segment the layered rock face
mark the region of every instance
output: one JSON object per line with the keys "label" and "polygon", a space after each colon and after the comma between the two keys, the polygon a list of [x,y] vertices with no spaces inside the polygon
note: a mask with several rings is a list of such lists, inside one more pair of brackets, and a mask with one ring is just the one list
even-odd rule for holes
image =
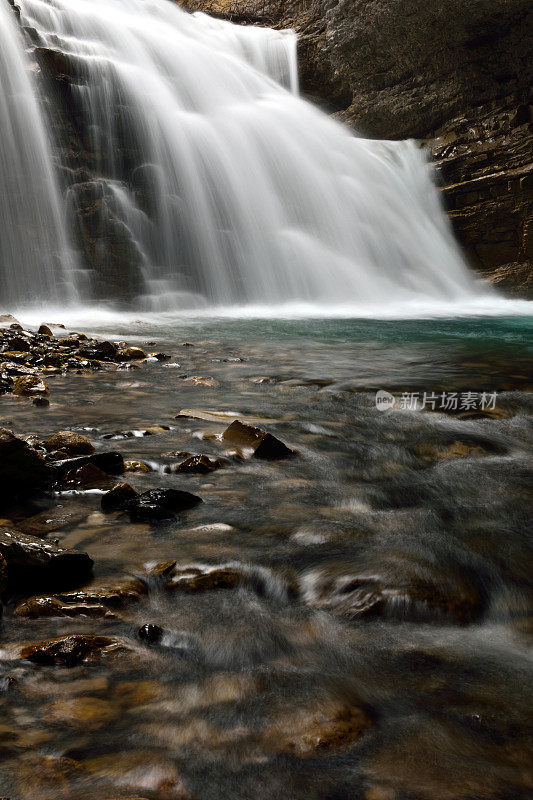
{"label": "layered rock face", "polygon": [[428,3],[421,0],[279,0],[271,3],[260,0],[185,0],[183,4],[194,10],[203,10],[239,21],[294,27],[299,31],[302,92],[322,101],[326,107],[368,136],[393,139],[415,137],[425,142],[433,155],[444,187],[445,202],[459,239],[472,266],[514,295],[533,297],[533,110],[530,86],[533,57],[533,8],[528,0],[452,0]]}

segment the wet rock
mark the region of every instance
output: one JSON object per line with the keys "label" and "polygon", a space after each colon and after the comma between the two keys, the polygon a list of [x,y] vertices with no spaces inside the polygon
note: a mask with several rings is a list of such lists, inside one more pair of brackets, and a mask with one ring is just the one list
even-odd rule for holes
{"label": "wet rock", "polygon": [[211,388],[215,388],[219,386],[219,383],[214,378],[206,376],[192,376],[185,378],[185,382],[193,384],[193,385],[207,387]]}
{"label": "wet rock", "polygon": [[101,604],[77,603],[66,603],[57,596],[53,596],[41,595],[32,597],[26,600],[19,602],[14,609],[13,616],[17,618],[28,618],[32,619],[61,617],[62,618],[84,617],[99,618],[115,618],[113,612]]}
{"label": "wet rock", "polygon": [[0,428],[0,499],[11,499],[15,496],[28,494],[40,488],[48,486],[56,476],[54,468],[46,464],[42,456],[31,447],[28,443],[14,435],[12,431],[5,428]]}
{"label": "wet rock", "polygon": [[167,521],[175,518],[175,513],[167,508],[150,502],[139,501],[129,510],[131,523],[152,523]]}
{"label": "wet rock", "polygon": [[65,527],[79,522],[87,518],[91,510],[90,508],[76,503],[69,503],[46,510],[17,522],[17,529],[33,536],[44,537],[50,533],[60,530]]}
{"label": "wet rock", "polygon": [[124,349],[119,350],[117,354],[117,359],[121,361],[139,360],[147,358],[147,353],[140,347],[131,346]]}
{"label": "wet rock", "polygon": [[41,708],[41,714],[46,724],[73,727],[93,731],[103,727],[119,717],[119,709],[107,700],[98,697],[84,696],[85,697],[65,698],[47,703]]}
{"label": "wet rock", "polygon": [[0,528],[0,554],[7,562],[11,584],[18,589],[33,582],[40,585],[50,585],[54,587],[66,587],[75,585],[86,580],[92,572],[93,560],[85,553],[66,549],[45,540],[17,531]]}
{"label": "wet rock", "polygon": [[163,629],[159,625],[148,623],[140,627],[138,633],[140,639],[145,642],[149,644],[156,644],[160,642],[164,633]]}
{"label": "wet rock", "polygon": [[189,473],[196,474],[207,474],[220,468],[224,465],[220,459],[212,459],[205,455],[197,455],[188,458],[176,467],[171,469],[172,472],[188,474]]}
{"label": "wet rock", "polygon": [[235,568],[214,566],[182,566],[174,561],[148,565],[148,574],[163,580],[165,589],[194,593],[218,589],[232,589],[243,583],[243,574]]}
{"label": "wet rock", "polygon": [[52,665],[72,667],[82,663],[98,661],[103,658],[128,652],[126,645],[118,640],[107,636],[87,635],[75,634],[30,644],[20,649],[20,658],[41,665]]}
{"label": "wet rock", "polygon": [[130,484],[123,482],[116,485],[104,495],[102,496],[101,505],[103,510],[108,511],[120,510],[125,506],[127,502],[138,496],[137,492]]}
{"label": "wet rock", "polygon": [[49,337],[53,337],[53,333],[50,327],[47,325],[43,323],[44,324],[41,324],[38,330],[38,334],[46,336]]}
{"label": "wet rock", "polygon": [[152,471],[150,466],[144,462],[136,460],[125,460],[124,463],[124,472],[143,473],[147,473]]}
{"label": "wet rock", "polygon": [[316,756],[321,752],[348,747],[359,740],[365,731],[372,727],[372,722],[366,711],[359,707],[330,703],[315,709],[301,709],[281,718],[278,724],[268,728],[263,736],[263,744],[269,750],[279,753],[291,754],[302,758]]}
{"label": "wet rock", "polygon": [[147,793],[152,797],[164,800],[192,800],[192,795],[185,787],[175,767],[171,762],[166,760],[157,752],[130,750],[122,753],[115,752],[97,756],[86,760],[84,764],[93,775],[97,777],[99,782],[109,780],[110,784],[115,787],[115,798],[121,797],[132,800],[143,800],[142,794]]}
{"label": "wet rock", "polygon": [[286,445],[271,434],[257,427],[245,424],[238,420],[236,420],[223,432],[222,439],[224,443],[240,448],[250,450],[251,448],[254,457],[266,460],[273,460],[286,459],[295,455],[295,451],[290,450]]}
{"label": "wet rock", "polygon": [[79,487],[81,489],[85,489],[98,488],[102,489],[107,488],[113,483],[108,474],[93,464],[87,464],[77,469],[68,471],[63,477],[63,482],[65,486]]}
{"label": "wet rock", "polygon": [[114,611],[124,608],[129,603],[136,602],[147,593],[146,585],[138,579],[128,578],[114,581],[97,580],[80,589],[46,595],[35,596],[20,602],[15,607],[14,616],[35,618],[44,617],[72,617],[83,616],[107,618],[115,617]]}
{"label": "wet rock", "polygon": [[15,379],[12,391],[14,395],[21,396],[48,395],[51,392],[42,379],[33,375],[24,375]]}
{"label": "wet rock", "polygon": [[32,399],[32,404],[35,406],[45,408],[43,407],[47,407],[50,405],[50,401],[45,397],[36,397]]}
{"label": "wet rock", "polygon": [[109,341],[101,341],[103,342],[94,343],[83,347],[79,349],[79,353],[83,358],[107,361],[114,361],[117,357],[118,349],[116,345]]}
{"label": "wet rock", "polygon": [[375,564],[370,560],[351,570],[342,564],[335,564],[312,571],[302,577],[303,599],[309,604],[354,619],[370,616],[381,616],[394,619],[411,620],[443,620],[450,619],[461,624],[467,624],[479,617],[485,606],[486,599],[482,584],[473,570],[467,571],[458,564],[442,565],[433,564],[404,553],[387,553],[376,559]]}
{"label": "wet rock", "polygon": [[45,444],[47,451],[61,450],[65,452],[70,456],[86,455],[94,453],[94,446],[86,436],[72,431],[60,431],[51,437]]}
{"label": "wet rock", "polygon": [[17,336],[10,339],[10,350],[20,353],[29,353],[31,350],[31,344],[27,339],[22,336]]}
{"label": "wet rock", "polygon": [[125,504],[124,508],[128,511],[133,522],[148,521],[158,521],[172,518],[175,514],[192,508],[202,502],[201,498],[188,492],[174,489],[154,489],[143,493]]}
{"label": "wet rock", "polygon": [[89,464],[97,467],[105,473],[113,475],[122,474],[124,471],[124,461],[122,455],[116,451],[110,451],[106,452],[99,452],[86,456],[63,459],[54,462],[54,466],[57,471],[60,478],[64,477],[67,472],[74,471]]}

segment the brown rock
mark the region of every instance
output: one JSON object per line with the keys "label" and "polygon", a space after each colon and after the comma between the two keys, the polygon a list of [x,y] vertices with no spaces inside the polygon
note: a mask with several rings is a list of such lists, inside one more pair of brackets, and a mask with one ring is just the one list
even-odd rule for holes
{"label": "brown rock", "polygon": [[43,323],[44,324],[41,324],[38,330],[38,334],[46,336],[49,337],[53,337],[53,333],[50,327],[47,325]]}
{"label": "brown rock", "polygon": [[46,704],[41,709],[41,715],[47,724],[72,727],[93,731],[105,726],[119,717],[119,709],[115,707],[109,701],[96,697],[84,696],[67,699],[56,700]]}
{"label": "brown rock", "polygon": [[47,451],[61,450],[72,456],[81,455],[87,455],[93,453],[95,449],[94,446],[86,436],[72,431],[60,431],[52,436],[45,444]]}
{"label": "brown rock", "polygon": [[358,568],[347,569],[343,564],[332,564],[309,573],[301,583],[306,587],[304,598],[308,604],[354,619],[370,616],[383,616],[387,618],[451,620],[461,624],[467,624],[478,618],[485,606],[485,592],[474,571],[468,571],[456,565],[445,568],[416,559],[408,553],[385,553],[374,561],[370,559]]}
{"label": "brown rock", "polygon": [[33,375],[25,375],[15,379],[13,387],[13,394],[20,396],[49,395],[50,391],[41,378]]}
{"label": "brown rock", "polygon": [[214,378],[206,376],[191,376],[187,378],[186,377],[185,381],[194,385],[212,388],[218,387],[219,383]]}
{"label": "brown rock", "polygon": [[40,539],[18,531],[0,528],[0,554],[6,561],[9,569],[10,581],[18,588],[32,582],[55,586],[72,586],[86,579],[91,574],[93,563],[86,553],[65,549],[45,540]]}
{"label": "brown rock", "polygon": [[0,498],[11,498],[19,494],[27,494],[51,483],[55,474],[54,469],[45,463],[41,455],[37,452],[25,441],[16,437],[12,432],[4,428],[0,428]]}
{"label": "brown rock", "polygon": [[313,757],[324,751],[335,750],[349,746],[360,739],[361,735],[372,726],[371,719],[363,709],[352,706],[344,706],[331,703],[315,709],[302,709],[282,717],[277,724],[267,729],[263,737],[263,742],[266,748],[275,752],[291,754],[300,757]]}
{"label": "brown rock", "polygon": [[222,438],[224,443],[243,449],[252,450],[254,457],[266,460],[276,460],[289,458],[295,455],[295,451],[290,450],[286,445],[271,434],[257,427],[245,424],[236,419],[223,433]]}
{"label": "brown rock", "polygon": [[65,474],[63,479],[65,484],[82,488],[100,488],[109,486],[111,480],[108,474],[94,464],[89,463],[77,469],[69,471]]}
{"label": "brown rock", "polygon": [[207,474],[221,468],[223,465],[220,459],[212,459],[205,455],[199,455],[188,458],[174,468],[171,468],[171,471],[179,473],[190,473]]}
{"label": "brown rock", "polygon": [[127,652],[128,648],[120,641],[111,637],[88,635],[71,635],[31,644],[22,648],[20,652],[20,658],[28,660],[40,665],[54,665],[72,667],[85,662],[97,661],[102,658]]}
{"label": "brown rock", "polygon": [[172,561],[148,566],[150,576],[163,577],[165,589],[194,593],[217,589],[231,589],[236,587],[243,581],[243,576],[238,570],[228,567],[183,567]]}
{"label": "brown rock", "polygon": [[79,590],[66,591],[46,596],[45,595],[32,597],[27,600],[19,602],[15,608],[14,615],[18,617],[68,617],[85,616],[110,618],[114,617],[113,610],[123,608],[126,604],[137,601],[147,593],[146,585],[138,579],[127,578],[114,581],[97,580]]}
{"label": "brown rock", "polygon": [[128,361],[133,360],[138,360],[147,358],[147,353],[140,347],[131,346],[121,350],[120,349],[117,355],[118,360]]}
{"label": "brown rock", "polygon": [[128,472],[147,473],[152,471],[150,466],[144,462],[136,460],[125,460],[124,463],[124,471]]}
{"label": "brown rock", "polygon": [[20,602],[16,606],[13,613],[14,617],[35,619],[52,617],[74,618],[72,617],[84,616],[94,618],[115,618],[113,612],[101,604],[89,603],[67,603],[61,600],[59,596],[36,596]]}
{"label": "brown rock", "polygon": [[125,482],[122,482],[116,485],[102,496],[101,505],[103,510],[108,511],[119,510],[130,500],[138,496],[137,491],[129,484]]}

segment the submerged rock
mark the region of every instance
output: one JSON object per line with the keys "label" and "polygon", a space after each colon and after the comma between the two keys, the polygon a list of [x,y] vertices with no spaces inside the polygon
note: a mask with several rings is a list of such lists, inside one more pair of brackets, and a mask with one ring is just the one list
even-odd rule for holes
{"label": "submerged rock", "polygon": [[165,589],[194,593],[217,589],[233,589],[242,583],[244,577],[242,572],[232,567],[208,566],[181,566],[176,560],[148,565],[148,574],[163,580]]}
{"label": "submerged rock", "polygon": [[407,620],[437,620],[451,619],[460,624],[468,624],[480,616],[485,604],[485,597],[481,583],[473,571],[466,571],[458,565],[451,565],[447,568],[401,553],[391,553],[382,555],[376,563],[369,561],[357,569],[341,564],[332,564],[324,568],[313,570],[302,577],[303,597],[308,604],[354,619],[369,616],[381,616],[389,618]]}
{"label": "submerged rock", "polygon": [[364,732],[372,727],[372,722],[366,711],[359,707],[338,704],[329,702],[322,707],[308,709],[304,708],[280,717],[278,724],[268,727],[263,735],[263,743],[266,749],[279,753],[291,754],[301,758],[317,756],[321,752],[348,747],[360,739]]}
{"label": "submerged rock", "polygon": [[43,584],[54,586],[72,586],[86,580],[92,572],[93,561],[86,553],[62,548],[55,544],[18,531],[0,528],[0,555],[6,560],[9,570],[10,583],[18,589],[28,585]]}
{"label": "submerged rock", "polygon": [[290,458],[295,455],[295,451],[291,450],[282,442],[271,434],[257,427],[245,424],[236,419],[222,434],[222,439],[224,443],[243,449],[253,450],[253,457],[266,460],[277,460]]}
{"label": "submerged rock", "polygon": [[46,723],[57,726],[65,726],[78,728],[85,730],[94,731],[115,720],[119,716],[120,710],[107,700],[92,695],[72,698],[64,698],[47,703],[41,708],[41,714]]}

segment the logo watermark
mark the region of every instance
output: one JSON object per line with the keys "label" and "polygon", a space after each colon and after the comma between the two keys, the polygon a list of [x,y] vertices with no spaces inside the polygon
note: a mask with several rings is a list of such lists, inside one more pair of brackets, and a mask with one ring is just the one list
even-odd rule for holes
{"label": "logo watermark", "polygon": [[403,392],[399,395],[394,395],[387,391],[381,389],[376,392],[375,403],[377,410],[384,411],[393,408],[401,410],[422,410],[426,409],[433,410],[466,412],[492,410],[496,409],[497,392],[475,392],[471,391],[459,392]]}

